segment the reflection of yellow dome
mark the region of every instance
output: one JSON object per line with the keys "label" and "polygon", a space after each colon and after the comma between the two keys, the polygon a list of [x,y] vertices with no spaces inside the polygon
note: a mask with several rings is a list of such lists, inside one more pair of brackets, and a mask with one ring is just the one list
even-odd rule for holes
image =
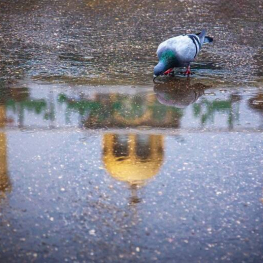
{"label": "reflection of yellow dome", "polygon": [[1,191],[4,192],[7,190],[10,190],[10,183],[7,172],[7,168],[6,143],[6,137],[4,133],[0,133],[0,198],[1,196]]}
{"label": "reflection of yellow dome", "polygon": [[[11,188],[9,179],[7,171],[7,162],[6,137],[5,133],[1,132],[0,133],[0,198],[6,191],[10,191],[10,187]],[[2,104],[0,107],[0,128],[4,127],[5,123],[6,116],[5,112],[5,108]]]}
{"label": "reflection of yellow dome", "polygon": [[158,173],[163,161],[163,135],[121,135],[105,134],[104,137],[104,151],[103,160],[106,168],[110,175],[116,179],[121,181],[125,181],[134,184],[141,183],[146,180],[154,176]]}
{"label": "reflection of yellow dome", "polygon": [[0,128],[1,128],[5,126],[6,116],[5,106],[4,105],[0,105]]}

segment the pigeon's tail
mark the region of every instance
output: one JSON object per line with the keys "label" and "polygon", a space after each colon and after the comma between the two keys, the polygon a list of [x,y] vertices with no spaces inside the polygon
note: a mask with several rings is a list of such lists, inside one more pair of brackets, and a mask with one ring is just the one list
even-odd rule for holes
{"label": "pigeon's tail", "polygon": [[204,44],[213,42],[213,38],[208,36],[205,36],[204,40]]}
{"label": "pigeon's tail", "polygon": [[202,45],[203,44],[209,43],[213,42],[213,38],[208,36],[206,36],[206,30],[202,30],[202,31],[196,34],[199,38]]}

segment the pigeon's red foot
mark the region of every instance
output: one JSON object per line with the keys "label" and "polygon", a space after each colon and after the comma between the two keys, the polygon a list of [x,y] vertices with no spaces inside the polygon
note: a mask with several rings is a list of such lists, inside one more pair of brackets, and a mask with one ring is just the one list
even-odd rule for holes
{"label": "pigeon's red foot", "polygon": [[173,68],[171,68],[169,69],[162,74],[166,75],[170,74],[173,70]]}
{"label": "pigeon's red foot", "polygon": [[188,66],[187,69],[184,74],[189,76],[191,73],[190,66]]}
{"label": "pigeon's red foot", "polygon": [[190,75],[191,73],[191,71],[190,70],[186,70],[184,74],[186,75]]}

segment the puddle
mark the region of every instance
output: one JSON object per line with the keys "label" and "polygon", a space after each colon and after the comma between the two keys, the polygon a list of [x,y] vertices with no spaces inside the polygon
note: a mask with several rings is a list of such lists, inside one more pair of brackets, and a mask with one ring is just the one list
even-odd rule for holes
{"label": "puddle", "polygon": [[[262,203],[262,133],[263,127],[262,90],[255,87],[239,88],[211,87],[207,81],[174,78],[147,86],[107,86],[75,85],[29,82],[17,83],[1,90],[1,128],[0,132],[1,146],[1,202],[1,257],[13,261],[15,257],[44,260],[49,258],[48,250],[57,261],[68,259],[80,261],[88,258],[93,262],[105,257],[108,261],[135,260],[171,260],[166,256],[169,251],[180,253],[188,260],[195,256],[208,261],[207,254],[222,258],[221,247],[226,253],[231,250],[239,258],[252,251],[261,255],[261,238],[260,231]],[[205,249],[207,253],[195,252],[197,245]],[[16,242],[19,251],[11,247]],[[238,252],[241,246],[244,253]]]}
{"label": "puddle", "polygon": [[[179,1],[175,4],[170,1],[71,1],[27,1],[20,3],[13,1],[2,1],[0,23],[0,230],[0,261],[7,262],[197,262],[226,261],[262,262],[262,209],[262,166],[263,98],[262,79],[262,3],[258,1],[234,1],[232,5],[225,1]],[[155,52],[159,43],[166,38],[183,33],[198,31],[204,27],[215,40],[213,44],[205,46],[193,67],[194,75],[189,78],[179,75],[180,69],[174,77],[160,77],[154,84],[152,80],[153,68],[157,61]]]}

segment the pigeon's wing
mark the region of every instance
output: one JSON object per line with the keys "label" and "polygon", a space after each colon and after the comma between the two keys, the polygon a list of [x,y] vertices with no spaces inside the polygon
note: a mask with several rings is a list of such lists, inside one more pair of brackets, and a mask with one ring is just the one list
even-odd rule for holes
{"label": "pigeon's wing", "polygon": [[157,55],[159,59],[160,59],[160,58],[163,53],[163,52],[168,50],[174,52],[176,51],[176,46],[179,45],[180,45],[180,37],[182,36],[176,36],[178,37],[174,37],[166,40],[159,45],[157,51]]}
{"label": "pigeon's wing", "polygon": [[200,49],[198,45],[198,48],[196,45],[190,37],[186,35],[182,35],[180,36],[174,37],[167,40],[163,42],[158,46],[157,53],[158,58],[160,59],[163,53],[164,52],[168,50],[173,52],[179,65],[184,65],[189,63],[194,60],[195,56],[196,56]]}
{"label": "pigeon's wing", "polygon": [[170,45],[171,45],[174,50],[175,54],[176,54],[178,59],[184,63],[188,63],[194,60],[195,57],[199,51],[198,47],[194,44],[191,38],[188,38],[190,37],[186,35],[182,35],[171,39]]}
{"label": "pigeon's wing", "polygon": [[[180,36],[174,37],[167,40],[161,43],[158,47],[157,51],[157,55],[159,59],[164,51],[169,50],[173,51],[176,57],[181,60],[184,61],[192,61],[194,58],[196,53],[196,49],[195,45],[191,39],[186,35],[182,35]],[[198,53],[199,51],[199,47],[197,51]]]}
{"label": "pigeon's wing", "polygon": [[156,52],[159,59],[160,59],[162,55],[165,50],[169,49],[168,41],[169,39],[165,41],[160,44],[157,49],[157,52]]}

